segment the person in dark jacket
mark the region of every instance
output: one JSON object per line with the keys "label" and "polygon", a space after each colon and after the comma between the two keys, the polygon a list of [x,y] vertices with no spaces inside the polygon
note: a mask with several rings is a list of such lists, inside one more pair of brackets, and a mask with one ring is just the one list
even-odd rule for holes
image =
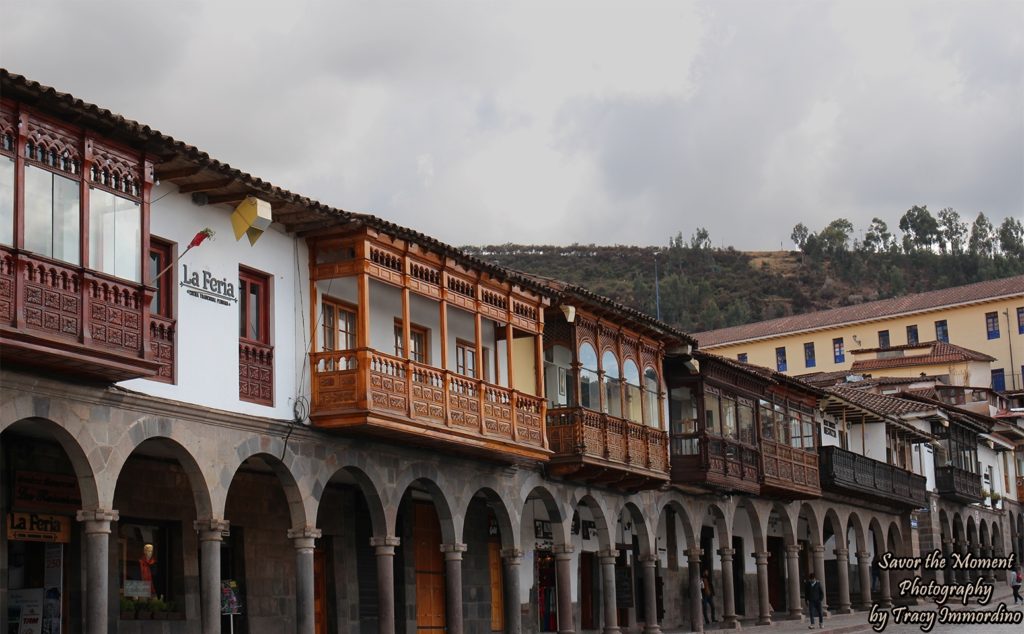
{"label": "person in dark jacket", "polygon": [[805,595],[808,605],[809,629],[815,629],[813,624],[815,613],[818,617],[818,627],[823,629],[823,611],[822,606],[824,595],[822,585],[816,578],[814,573],[810,573],[805,584]]}
{"label": "person in dark jacket", "polygon": [[[717,622],[715,611],[714,598],[714,590],[708,570],[704,570],[702,575],[701,584],[702,605],[705,624],[706,626],[712,622]],[[710,609],[710,621],[708,615]]]}

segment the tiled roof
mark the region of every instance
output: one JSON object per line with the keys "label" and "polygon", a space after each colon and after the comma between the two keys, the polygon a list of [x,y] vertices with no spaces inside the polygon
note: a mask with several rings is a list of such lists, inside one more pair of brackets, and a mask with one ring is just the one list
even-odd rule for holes
{"label": "tiled roof", "polygon": [[[851,366],[851,372],[857,372],[889,368],[910,367],[974,361],[992,362],[996,359],[992,357],[979,352],[944,342],[930,342],[927,353],[904,356],[889,356],[882,358],[867,359],[854,361]],[[909,348],[904,347],[886,349],[886,351],[908,349],[921,349],[920,345]]]}
{"label": "tiled roof", "polygon": [[944,403],[931,397],[911,392],[904,392],[900,396],[907,401],[913,401],[926,406],[931,406],[943,410],[953,418],[980,431],[990,431],[995,421],[992,417],[955,406]]}
{"label": "tiled roof", "polygon": [[839,326],[843,324],[872,321],[891,316],[931,310],[1008,296],[1024,295],[1024,275],[982,282],[849,306],[785,317],[694,334],[702,347],[707,347],[800,332]]}
{"label": "tiled roof", "polygon": [[699,351],[693,355],[699,360],[708,358],[722,363],[740,371],[755,375],[770,380],[774,383],[783,383],[795,388],[820,396],[824,394],[822,388],[798,377],[792,377],[767,367],[742,362],[735,359],[718,355],[704,351]]}
{"label": "tiled roof", "polygon": [[861,389],[839,386],[833,386],[824,390],[876,414],[882,416],[892,415],[897,416],[906,414],[933,411],[937,407],[896,397],[877,394]]}

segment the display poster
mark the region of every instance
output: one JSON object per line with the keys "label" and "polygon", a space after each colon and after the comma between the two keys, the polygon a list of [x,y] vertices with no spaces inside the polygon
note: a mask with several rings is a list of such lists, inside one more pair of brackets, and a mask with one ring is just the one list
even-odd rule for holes
{"label": "display poster", "polygon": [[221,615],[242,615],[242,603],[240,590],[238,584],[235,580],[222,580],[221,585]]}
{"label": "display poster", "polygon": [[41,634],[44,592],[42,588],[10,590],[8,594],[8,614],[9,632],[16,634]]}
{"label": "display poster", "polygon": [[43,617],[41,634],[60,634],[61,630],[62,603],[63,553],[63,545],[59,543],[45,544],[44,557],[45,566],[44,573],[44,592]]}

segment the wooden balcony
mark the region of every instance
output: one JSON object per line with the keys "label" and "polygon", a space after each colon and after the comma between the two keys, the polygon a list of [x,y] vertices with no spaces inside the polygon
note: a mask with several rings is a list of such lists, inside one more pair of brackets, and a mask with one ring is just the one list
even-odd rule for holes
{"label": "wooden balcony", "polygon": [[659,487],[669,481],[668,437],[666,432],[642,424],[579,407],[550,409],[547,414],[547,432],[550,448],[554,452],[548,470],[549,474],[587,483],[632,491]]}
{"label": "wooden balcony", "polygon": [[549,454],[544,433],[545,402],[541,398],[369,349],[311,353],[312,399],[310,417],[315,427],[352,434],[398,439],[403,442],[501,461],[546,460]]}
{"label": "wooden balcony", "polygon": [[700,433],[696,434],[673,434],[671,438],[671,479],[674,484],[697,486],[727,492],[759,493],[761,485],[760,455],[756,448],[735,440]]}
{"label": "wooden balcony", "polygon": [[964,503],[976,503],[981,502],[983,498],[982,493],[981,478],[979,474],[969,472],[951,465],[935,468],[936,480],[936,488],[939,495],[953,501]]}
{"label": "wooden balcony", "polygon": [[762,471],[763,475],[761,491],[762,495],[792,499],[813,498],[821,496],[821,488],[819,480],[819,466],[817,453],[793,447],[762,438],[761,443]]}
{"label": "wooden balcony", "polygon": [[837,446],[819,447],[822,489],[899,507],[920,508],[926,505],[926,478],[897,467],[845,450]]}
{"label": "wooden balcony", "polygon": [[80,379],[113,382],[156,375],[161,365],[150,343],[148,306],[154,290],[141,284],[128,282],[81,267],[17,251],[8,247],[0,247],[0,355],[5,363],[31,366],[48,372],[72,374]]}
{"label": "wooden balcony", "polygon": [[1019,503],[1024,503],[1024,476],[1018,475],[1016,478],[1016,492],[1017,498],[1016,498]]}

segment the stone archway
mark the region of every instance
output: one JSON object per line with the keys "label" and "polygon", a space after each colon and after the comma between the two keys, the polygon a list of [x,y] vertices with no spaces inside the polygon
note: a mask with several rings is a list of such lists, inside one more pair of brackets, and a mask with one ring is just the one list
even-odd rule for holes
{"label": "stone archway", "polygon": [[[692,515],[675,495],[661,502],[657,527],[658,538],[664,541],[666,549],[665,614],[663,626],[667,628],[682,628],[688,623],[692,631],[700,631],[704,628],[701,613],[700,577],[700,549],[695,534]],[[674,595],[675,601],[669,599]]]}

